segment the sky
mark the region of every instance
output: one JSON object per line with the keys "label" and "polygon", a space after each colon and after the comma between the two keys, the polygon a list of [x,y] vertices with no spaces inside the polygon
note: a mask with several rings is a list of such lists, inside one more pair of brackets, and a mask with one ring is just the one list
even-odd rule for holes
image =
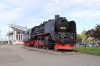
{"label": "sky", "polygon": [[77,33],[80,34],[84,29],[87,30],[94,28],[97,25],[95,24],[100,24],[100,0],[0,0],[0,26],[1,34],[3,35],[8,34],[6,33],[10,30],[11,32],[12,30],[9,26],[10,24],[14,24],[14,21],[16,25],[25,26],[27,26],[27,28],[31,28],[37,25],[38,25],[44,21],[47,21],[49,19],[54,19],[55,16],[53,15],[58,14],[62,17],[67,17],[65,18],[69,21],[74,20],[76,22],[77,28]]}

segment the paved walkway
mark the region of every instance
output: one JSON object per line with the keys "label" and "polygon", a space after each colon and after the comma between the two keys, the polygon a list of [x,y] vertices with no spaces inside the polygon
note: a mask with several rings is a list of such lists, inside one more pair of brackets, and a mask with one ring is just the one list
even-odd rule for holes
{"label": "paved walkway", "polygon": [[26,49],[21,46],[13,45],[0,45],[0,66],[100,66],[100,56],[96,56],[84,54],[74,55],[53,55],[46,53],[39,52],[37,51],[33,51]]}

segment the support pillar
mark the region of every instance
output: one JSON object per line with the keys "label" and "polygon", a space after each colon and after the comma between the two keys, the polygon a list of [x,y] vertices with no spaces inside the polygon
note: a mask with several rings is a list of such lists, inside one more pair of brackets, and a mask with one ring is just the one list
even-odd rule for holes
{"label": "support pillar", "polygon": [[22,35],[22,42],[23,40],[23,33]]}
{"label": "support pillar", "polygon": [[18,35],[18,42],[19,40],[19,33]]}
{"label": "support pillar", "polygon": [[17,36],[16,32],[18,31],[15,31],[15,38],[14,36],[15,39],[14,40],[16,41],[16,36]]}
{"label": "support pillar", "polygon": [[8,37],[8,44],[10,44],[10,34]]}
{"label": "support pillar", "polygon": [[22,40],[21,37],[22,37],[20,33],[20,42]]}
{"label": "support pillar", "polygon": [[16,33],[17,35],[16,31],[17,33],[16,28],[14,28],[13,33],[13,44],[17,43],[16,42]]}
{"label": "support pillar", "polygon": [[13,40],[13,35],[11,35],[11,43]]}

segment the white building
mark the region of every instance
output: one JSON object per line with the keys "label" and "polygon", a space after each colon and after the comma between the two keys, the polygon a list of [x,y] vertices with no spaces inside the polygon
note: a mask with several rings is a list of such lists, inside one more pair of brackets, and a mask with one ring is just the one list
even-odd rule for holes
{"label": "white building", "polygon": [[8,44],[23,44],[23,35],[25,32],[25,31],[29,30],[29,28],[16,25],[12,24],[10,24],[10,27],[14,30],[11,32],[7,33],[8,37],[9,37],[8,42]]}

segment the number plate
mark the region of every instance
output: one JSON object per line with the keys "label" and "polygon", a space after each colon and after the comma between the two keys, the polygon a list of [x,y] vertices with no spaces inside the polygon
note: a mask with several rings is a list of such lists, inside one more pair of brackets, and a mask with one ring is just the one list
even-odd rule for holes
{"label": "number plate", "polygon": [[66,28],[64,27],[60,27],[60,29],[64,30]]}

